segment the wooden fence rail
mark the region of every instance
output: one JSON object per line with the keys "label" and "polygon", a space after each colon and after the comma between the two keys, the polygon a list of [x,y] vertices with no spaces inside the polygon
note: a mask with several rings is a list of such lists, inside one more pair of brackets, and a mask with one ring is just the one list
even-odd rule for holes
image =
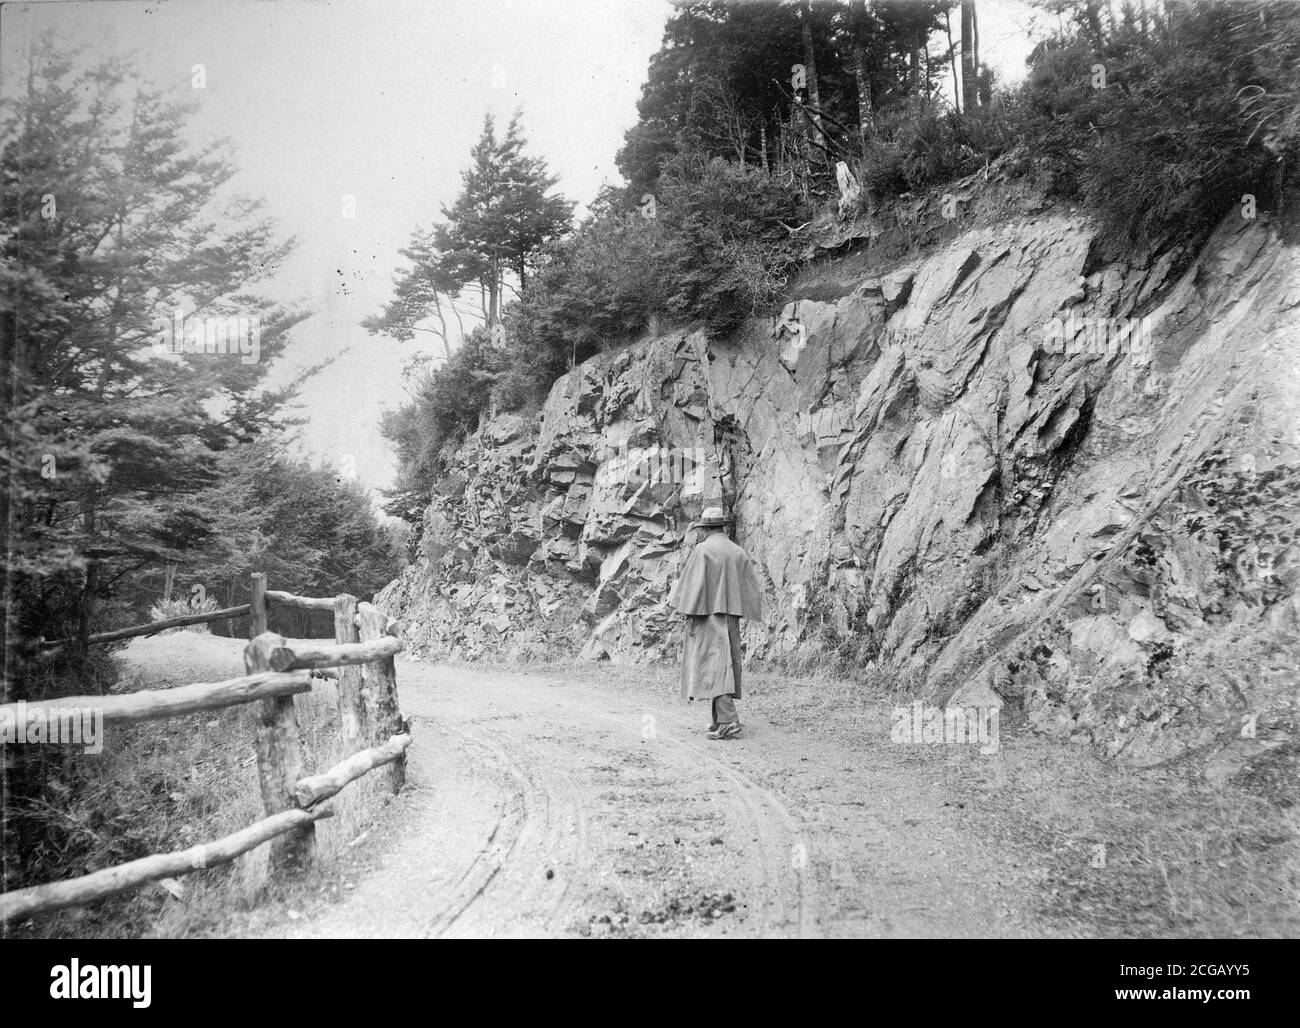
{"label": "wooden fence rail", "polygon": [[287,644],[276,645],[268,654],[269,664],[272,670],[279,671],[304,670],[366,664],[393,656],[403,648],[400,640],[389,635],[372,641],[334,645],[290,648]]}
{"label": "wooden fence rail", "polygon": [[333,598],[304,597],[281,591],[266,591],[267,600],[283,605],[301,609],[312,610],[332,611],[334,607],[334,602]]}
{"label": "wooden fence rail", "polygon": [[[223,620],[227,620],[250,614],[251,604],[244,604],[218,610],[179,616],[143,625],[90,635],[87,639],[88,644],[101,644],[135,637],[152,635],[170,629]],[[70,638],[58,640],[47,640],[42,643],[46,646],[61,646],[76,641]]]}
{"label": "wooden fence rail", "polygon": [[101,712],[105,723],[132,723],[177,716],[311,691],[311,675],[306,673],[267,671],[214,683],[199,683],[163,690],[150,690],[118,695],[61,697],[39,702],[0,704],[0,713],[16,724],[21,713],[34,707],[66,710],[71,708]]}
{"label": "wooden fence rail", "polygon": [[[251,604],[90,636],[91,642],[107,642],[222,618],[250,615],[250,641],[244,653],[246,675],[224,681],[118,695],[62,697],[24,706],[101,711],[104,723],[127,724],[258,702],[259,708],[254,741],[265,817],[248,828],[207,844],[143,858],[80,877],[0,894],[0,925],[61,908],[82,905],[153,881],[224,863],[269,842],[274,874],[304,867],[314,855],[314,822],[334,815],[328,799],[372,770],[383,768],[385,786],[395,794],[404,785],[406,751],[411,742],[409,724],[399,713],[394,658],[402,649],[397,621],[347,593],[330,598],[303,597],[265,589],[265,574],[255,572],[251,577]],[[304,776],[294,696],[311,690],[311,677],[327,668],[340,668],[336,676],[341,739],[347,747],[370,744],[319,775]],[[335,645],[291,645],[282,637],[267,631],[267,600],[296,608],[335,612]],[[16,720],[25,708],[18,704],[3,704],[0,713]]]}
{"label": "wooden fence rail", "polygon": [[82,905],[162,878],[178,876],[194,870],[228,862],[290,830],[332,815],[333,811],[326,807],[322,809],[285,811],[259,821],[245,829],[210,843],[167,854],[153,855],[77,878],[0,894],[0,923],[11,923],[23,918],[72,906]]}

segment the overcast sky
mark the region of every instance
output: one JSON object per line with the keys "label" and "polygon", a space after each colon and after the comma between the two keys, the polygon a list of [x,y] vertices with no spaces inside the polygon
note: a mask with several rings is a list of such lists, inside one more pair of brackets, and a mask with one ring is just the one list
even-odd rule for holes
{"label": "overcast sky", "polygon": [[[200,102],[191,127],[196,140],[230,137],[239,191],[264,197],[271,215],[300,245],[267,292],[317,312],[295,329],[291,361],[339,357],[305,392],[306,444],[312,453],[338,464],[351,454],[363,481],[374,487],[390,482],[394,460],[378,429],[379,412],[401,404],[400,366],[414,347],[370,336],[358,324],[389,300],[392,278],[413,227],[437,221],[439,206],[453,200],[486,111],[505,121],[518,106],[533,153],[546,157],[563,193],[586,205],[603,183],[620,181],[613,163],[671,8],[667,0],[178,0],[153,3],[103,0],[91,3],[4,4],[0,17],[0,86],[9,97],[21,86],[21,65],[29,34],[49,25],[93,54],[134,54],[146,76]],[[1029,47],[1029,10],[1020,2],[980,0],[981,49],[1005,81],[1019,79]],[[193,65],[203,64],[205,88],[192,88]],[[342,216],[345,196],[355,197],[355,218]]]}

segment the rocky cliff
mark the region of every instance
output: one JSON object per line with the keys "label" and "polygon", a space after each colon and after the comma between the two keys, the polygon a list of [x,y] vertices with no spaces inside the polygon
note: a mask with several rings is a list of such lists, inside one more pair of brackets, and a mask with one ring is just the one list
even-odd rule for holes
{"label": "rocky cliff", "polygon": [[873,249],[813,264],[778,320],[756,320],[728,339],[679,330],[591,360],[555,383],[539,417],[498,416],[465,444],[427,510],[420,559],[378,597],[379,604],[405,621],[414,646],[434,654],[525,656],[561,649],[591,659],[633,661],[676,656],[679,629],[665,598],[691,540],[688,526],[709,497],[722,497],[736,514],[736,538],[756,560],[766,583],[766,623],[746,626],[748,651],[758,658],[821,646],[882,677],[918,684],[932,697],[1023,705],[1033,725],[1143,765],[1190,753],[1219,753],[1212,774],[1254,773],[1296,753],[1300,413],[1300,253],[1275,224],[1230,215],[1200,252],[1110,253],[1081,216],[1050,210],[945,227],[909,259],[880,260]]}

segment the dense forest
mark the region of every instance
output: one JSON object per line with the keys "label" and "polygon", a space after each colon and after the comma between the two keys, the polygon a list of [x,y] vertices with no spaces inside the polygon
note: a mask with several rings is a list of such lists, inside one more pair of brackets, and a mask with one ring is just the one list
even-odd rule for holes
{"label": "dense forest", "polygon": [[557,376],[577,362],[671,323],[700,323],[719,333],[775,308],[791,273],[805,259],[807,222],[828,210],[845,219],[867,217],[899,197],[930,190],[1005,156],[1013,173],[1041,183],[1050,197],[1092,210],[1116,241],[1128,245],[1199,237],[1247,193],[1261,210],[1277,209],[1294,177],[1300,124],[1300,7],[1287,3],[1214,3],[1203,0],[1037,0],[1052,30],[1031,52],[1024,80],[1004,88],[982,60],[976,2],[707,2],[679,4],[670,18],[617,161],[626,185],[602,191],[577,225],[541,158],[528,156],[519,118],[502,134],[489,119],[463,178],[463,192],[428,229],[415,230],[392,303],[367,327],[405,339],[427,332],[442,340],[441,357],[411,361],[409,402],[384,424],[402,467],[387,510],[416,525],[448,454],[492,410],[533,408]]}

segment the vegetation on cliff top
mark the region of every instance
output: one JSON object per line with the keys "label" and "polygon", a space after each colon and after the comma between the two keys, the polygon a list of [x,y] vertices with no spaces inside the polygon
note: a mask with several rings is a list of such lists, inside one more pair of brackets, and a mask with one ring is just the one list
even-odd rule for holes
{"label": "vegetation on cliff top", "polygon": [[[652,59],[635,123],[617,160],[628,185],[603,191],[578,227],[568,224],[566,203],[538,192],[545,165],[534,160],[510,204],[537,204],[534,220],[547,228],[521,249],[517,234],[481,239],[478,264],[437,240],[467,239],[467,199],[477,180],[519,179],[522,146],[484,165],[488,135],[475,150],[464,196],[443,212],[448,222],[416,238],[393,306],[369,326],[378,332],[433,317],[446,340],[443,311],[463,302],[468,269],[492,265],[479,279],[482,322],[437,370],[421,367],[410,404],[389,418],[386,430],[400,452],[400,478],[389,511],[415,521],[448,454],[487,411],[535,405],[558,376],[574,364],[668,323],[699,322],[720,333],[779,305],[787,276],[807,251],[805,222],[836,202],[843,217],[867,215],[894,198],[933,188],[1007,153],[1013,173],[1035,179],[1051,197],[1089,207],[1119,243],[1195,242],[1234,205],[1276,210],[1294,177],[1300,127],[1300,6],[1270,2],[1236,3],[1178,0],[1139,7],[1086,0],[1039,0],[1059,26],[1033,49],[1025,82],[999,89],[973,47],[960,51],[964,76],[955,75],[959,47],[951,43],[952,12],[974,21],[974,3],[704,3],[681,4],[668,22],[662,48]],[[853,174],[848,197],[840,191],[844,168]],[[507,287],[519,295],[510,305],[496,303]],[[513,262],[491,264],[499,251],[511,253]],[[954,68],[951,97],[941,80]]]}

